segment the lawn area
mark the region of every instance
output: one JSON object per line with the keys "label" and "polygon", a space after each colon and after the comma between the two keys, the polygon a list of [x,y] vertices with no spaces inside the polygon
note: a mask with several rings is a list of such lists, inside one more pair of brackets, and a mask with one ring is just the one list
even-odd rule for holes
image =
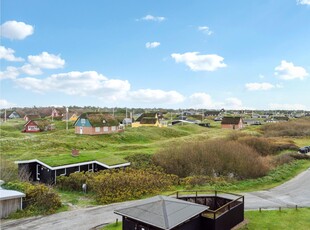
{"label": "lawn area", "polygon": [[279,230],[277,229],[286,230],[296,229],[301,230],[306,230],[310,229],[310,208],[304,208],[300,209],[287,209],[279,211],[280,210],[263,210],[262,212],[256,211],[245,211],[245,218],[250,222],[245,226],[240,229],[241,230],[263,229],[274,230]]}
{"label": "lawn area", "polygon": [[[229,131],[223,131],[218,128],[206,128],[195,125],[186,124],[182,125],[172,126],[166,128],[150,127],[128,128],[122,133],[118,133],[107,135],[90,136],[88,135],[78,135],[74,134],[74,129],[71,124],[68,131],[65,130],[65,122],[59,121],[54,121],[57,130],[47,132],[35,133],[21,133],[24,122],[22,119],[15,119],[1,124],[0,129],[0,145],[1,157],[9,161],[38,159],[50,165],[54,166],[81,162],[85,161],[96,160],[109,165],[119,164],[126,162],[124,158],[132,154],[141,153],[153,154],[156,150],[163,146],[172,144],[182,140],[191,139],[202,139],[214,137],[224,137]],[[80,157],[71,157],[71,149],[76,149],[80,150]]]}

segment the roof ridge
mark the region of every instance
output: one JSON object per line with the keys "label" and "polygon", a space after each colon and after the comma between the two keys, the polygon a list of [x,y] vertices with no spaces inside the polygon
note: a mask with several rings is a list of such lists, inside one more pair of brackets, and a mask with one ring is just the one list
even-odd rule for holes
{"label": "roof ridge", "polygon": [[163,198],[160,194],[159,199],[160,197],[160,202],[163,204],[161,205],[162,207],[163,216],[165,229],[169,229],[169,222],[167,213],[165,201],[164,196]]}

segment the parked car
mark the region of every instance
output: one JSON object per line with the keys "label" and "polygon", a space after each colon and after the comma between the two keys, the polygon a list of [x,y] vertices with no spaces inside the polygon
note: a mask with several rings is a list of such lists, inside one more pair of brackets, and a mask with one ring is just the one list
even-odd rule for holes
{"label": "parked car", "polygon": [[299,151],[300,153],[305,154],[309,152],[310,150],[309,146],[306,146],[299,149]]}

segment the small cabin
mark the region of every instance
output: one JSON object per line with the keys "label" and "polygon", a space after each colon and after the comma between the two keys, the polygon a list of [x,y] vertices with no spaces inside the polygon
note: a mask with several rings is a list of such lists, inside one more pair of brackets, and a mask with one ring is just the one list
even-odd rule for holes
{"label": "small cabin", "polygon": [[135,229],[142,230],[206,230],[229,230],[244,221],[244,197],[236,194],[225,194],[221,192],[221,196],[217,195],[216,191],[214,195],[198,195],[198,191],[193,195],[189,195],[179,196],[177,191],[177,195],[175,198],[170,196],[158,196],[138,201],[134,204],[114,211],[114,213],[122,216],[122,230],[129,230]]}
{"label": "small cabin", "polygon": [[235,130],[242,129],[244,127],[244,123],[242,118],[240,117],[223,117],[222,121],[221,122],[221,128],[226,129],[231,129]]}
{"label": "small cabin", "polygon": [[57,176],[67,176],[72,173],[79,172],[84,172],[88,171],[95,172],[102,170],[109,169],[121,168],[129,166],[130,164],[129,162],[121,164],[112,165],[108,165],[101,162],[95,160],[93,161],[89,161],[71,164],[62,165],[54,166],[49,165],[37,159],[32,159],[34,160],[17,161],[14,163],[18,164],[18,170],[20,175],[29,175],[30,181],[34,181],[41,182],[47,184],[57,184]]}
{"label": "small cabin", "polygon": [[119,121],[111,115],[109,114],[100,113],[94,112],[96,113],[85,113],[81,114],[74,124],[75,128],[75,134],[89,135],[93,135],[108,134],[122,132],[124,131],[123,126],[121,126]]}

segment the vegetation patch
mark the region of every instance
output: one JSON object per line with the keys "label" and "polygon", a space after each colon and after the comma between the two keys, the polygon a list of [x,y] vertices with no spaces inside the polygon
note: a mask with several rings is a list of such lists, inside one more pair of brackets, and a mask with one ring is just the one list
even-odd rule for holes
{"label": "vegetation patch", "polygon": [[300,209],[282,209],[281,211],[277,210],[264,210],[260,212],[258,211],[245,211],[245,219],[247,219],[249,223],[245,226],[240,229],[242,230],[263,229],[276,230],[280,229],[285,230],[297,229],[302,230],[306,230],[310,229],[310,223],[309,219],[310,213],[310,208],[304,208]]}
{"label": "vegetation patch", "polygon": [[49,214],[55,213],[59,209],[61,208],[61,201],[59,195],[50,187],[48,187],[43,184],[33,184],[26,182],[8,182],[5,186],[6,189],[10,189],[19,191],[24,192],[26,196],[23,200],[23,210],[19,210],[16,214],[12,214],[11,218],[16,218],[30,216],[34,215]]}
{"label": "vegetation patch", "polygon": [[89,191],[93,193],[98,203],[104,204],[123,201],[140,198],[146,195],[154,194],[168,189],[172,186],[178,184],[178,176],[166,174],[157,170],[141,170],[128,168],[124,170],[105,170],[95,173],[89,172],[83,173],[85,172],[71,174],[67,177],[57,177],[57,186],[63,190],[80,190],[82,184],[86,183]]}

